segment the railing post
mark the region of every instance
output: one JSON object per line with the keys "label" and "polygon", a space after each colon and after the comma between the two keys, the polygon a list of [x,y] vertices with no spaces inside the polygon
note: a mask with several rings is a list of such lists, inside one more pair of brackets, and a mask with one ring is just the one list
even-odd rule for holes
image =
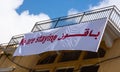
{"label": "railing post", "polygon": [[[36,28],[41,31],[37,26],[37,21],[34,26],[31,31],[31,32],[35,32],[34,29]],[[42,28],[41,27],[41,29],[42,29]]]}
{"label": "railing post", "polygon": [[60,17],[59,17],[54,27],[55,29],[60,19]]}
{"label": "railing post", "polygon": [[114,7],[113,7],[111,12],[110,13],[109,18],[108,16],[108,20],[111,16],[114,10]]}
{"label": "railing post", "polygon": [[82,20],[85,14],[85,11],[80,19],[81,20],[77,23],[80,23]]}

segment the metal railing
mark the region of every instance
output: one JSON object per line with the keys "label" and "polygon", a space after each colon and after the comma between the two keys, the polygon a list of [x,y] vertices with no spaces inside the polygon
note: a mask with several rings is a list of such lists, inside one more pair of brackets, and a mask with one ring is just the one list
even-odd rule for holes
{"label": "metal railing", "polygon": [[39,31],[47,29],[55,28],[59,27],[64,26],[75,24],[79,24],[77,23],[88,21],[102,18],[106,17],[113,21],[118,28],[120,29],[120,25],[119,27],[120,21],[119,22],[120,17],[119,13],[120,13],[118,9],[114,6],[109,6],[111,7],[107,7],[94,10],[88,11],[81,13],[76,14],[68,16],[60,17],[52,20],[48,20],[37,22],[36,23],[33,28],[32,31],[33,32]]}
{"label": "metal railing", "polygon": [[[119,9],[115,6],[110,6],[108,7],[102,8],[93,10],[80,13],[72,15],[61,17],[50,20],[48,20],[37,22],[36,23],[31,31],[32,32],[33,32],[49,29],[56,28],[58,27],[71,25],[75,24],[79,24],[79,23],[93,20],[107,17],[112,23],[113,21],[114,26],[120,30],[120,13]],[[10,45],[18,45],[21,40],[23,37],[23,35],[16,35],[18,36],[13,36],[8,44],[7,49],[9,46]]]}

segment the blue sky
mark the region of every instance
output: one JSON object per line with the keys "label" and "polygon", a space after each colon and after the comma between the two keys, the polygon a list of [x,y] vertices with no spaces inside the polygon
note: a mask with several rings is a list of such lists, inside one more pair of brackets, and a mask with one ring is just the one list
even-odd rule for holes
{"label": "blue sky", "polygon": [[82,12],[88,10],[90,5],[95,6],[96,5],[101,1],[99,0],[24,0],[23,4],[19,7],[20,8],[16,10],[20,15],[23,11],[28,10],[29,10],[29,13],[32,14],[36,15],[42,12],[43,13],[47,14],[50,18],[54,18],[62,16],[66,16],[67,15],[69,10],[71,9],[75,9],[81,12],[82,10]]}
{"label": "blue sky", "polygon": [[[0,44],[3,43],[8,43],[12,37],[13,36],[21,34],[23,34],[27,33],[31,31],[36,22],[46,20],[55,18],[63,16],[65,16],[76,13],[86,11],[97,8],[106,7],[106,6],[115,5],[120,9],[120,0],[0,0],[0,37]],[[51,26],[47,26],[45,27],[49,27]]]}

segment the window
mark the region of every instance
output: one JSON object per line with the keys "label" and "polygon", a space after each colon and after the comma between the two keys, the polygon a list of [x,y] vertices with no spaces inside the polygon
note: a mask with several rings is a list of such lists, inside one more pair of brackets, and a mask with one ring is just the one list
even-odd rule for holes
{"label": "window", "polygon": [[68,68],[64,69],[59,69],[55,71],[57,72],[73,72],[74,68]]}
{"label": "window", "polygon": [[100,66],[84,66],[86,67],[82,67],[80,70],[80,72],[97,72],[99,67]]}
{"label": "window", "polygon": [[70,61],[73,60],[77,60],[79,58],[81,51],[72,51],[70,52],[63,52],[61,56],[60,62]]}
{"label": "window", "polygon": [[49,72],[49,70],[45,70],[41,71],[40,69],[40,71],[38,70],[36,71],[32,71],[35,72]]}
{"label": "window", "polygon": [[3,54],[0,54],[0,60],[2,58]]}
{"label": "window", "polygon": [[98,52],[90,52],[88,51],[84,58],[84,59],[88,59],[95,58],[104,57],[104,56],[106,52],[104,49],[100,48],[99,48]]}
{"label": "window", "polygon": [[37,64],[37,65],[44,64],[46,64],[53,63],[57,55],[58,54],[53,54],[46,57],[46,58],[41,61],[40,59]]}

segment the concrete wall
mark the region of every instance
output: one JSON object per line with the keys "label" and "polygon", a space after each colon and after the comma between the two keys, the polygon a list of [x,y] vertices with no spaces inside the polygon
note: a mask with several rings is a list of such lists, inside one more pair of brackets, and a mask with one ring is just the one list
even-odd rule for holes
{"label": "concrete wall", "polygon": [[[39,59],[39,55],[32,55],[34,56],[29,56],[19,57],[21,56],[17,57],[12,57],[11,59],[18,64],[19,64],[24,67],[29,68],[33,68],[36,64],[36,63]],[[9,68],[10,66],[10,68],[14,67],[15,69],[15,70],[11,72],[29,72],[29,70],[21,67],[13,63],[9,60],[8,59],[4,54],[0,60],[0,68]]]}
{"label": "concrete wall", "polygon": [[[108,51],[107,49],[107,52],[103,60],[109,59],[110,58],[114,58],[114,59],[109,60],[104,62],[100,64],[100,67],[98,72],[120,72],[120,43],[120,39],[118,39],[114,41],[112,48],[111,47]],[[116,58],[113,57],[116,57],[119,56],[118,58]]]}

